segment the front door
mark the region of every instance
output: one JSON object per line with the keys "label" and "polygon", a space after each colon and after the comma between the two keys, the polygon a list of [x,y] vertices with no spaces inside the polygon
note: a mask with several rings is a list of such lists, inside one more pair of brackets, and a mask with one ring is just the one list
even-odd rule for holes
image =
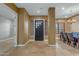
{"label": "front door", "polygon": [[43,20],[35,20],[35,40],[38,41],[43,41],[44,37],[43,39],[44,36],[43,31]]}

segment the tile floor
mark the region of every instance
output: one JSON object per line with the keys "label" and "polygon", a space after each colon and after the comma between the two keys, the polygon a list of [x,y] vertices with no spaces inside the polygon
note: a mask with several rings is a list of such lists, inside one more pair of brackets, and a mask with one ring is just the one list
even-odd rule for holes
{"label": "tile floor", "polygon": [[4,57],[5,55],[10,56],[79,56],[79,49],[78,48],[74,48],[70,46],[68,46],[68,45],[64,43],[59,40],[57,40],[56,43],[57,43],[56,47],[52,46],[50,47],[47,42],[48,41],[31,41],[25,46],[21,47],[17,47],[8,52],[7,55],[5,52]]}

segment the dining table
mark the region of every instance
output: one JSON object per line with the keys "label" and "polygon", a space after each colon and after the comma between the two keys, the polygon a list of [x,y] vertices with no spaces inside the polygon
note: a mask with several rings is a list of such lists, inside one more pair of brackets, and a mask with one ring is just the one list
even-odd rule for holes
{"label": "dining table", "polygon": [[77,48],[79,48],[79,35],[75,36],[74,35],[74,40],[76,43],[77,44]]}

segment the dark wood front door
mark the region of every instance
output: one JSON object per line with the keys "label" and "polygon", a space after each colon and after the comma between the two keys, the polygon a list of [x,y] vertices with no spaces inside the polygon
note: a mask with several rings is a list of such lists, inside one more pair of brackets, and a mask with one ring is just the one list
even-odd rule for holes
{"label": "dark wood front door", "polygon": [[43,41],[44,37],[43,39],[44,36],[43,31],[43,20],[35,20],[35,40],[38,41]]}

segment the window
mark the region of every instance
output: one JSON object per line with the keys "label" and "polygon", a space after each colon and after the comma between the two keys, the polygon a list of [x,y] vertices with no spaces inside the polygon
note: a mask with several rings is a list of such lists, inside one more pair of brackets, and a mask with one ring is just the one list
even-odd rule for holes
{"label": "window", "polygon": [[62,23],[56,23],[56,33],[59,34],[60,32],[64,32],[64,24]]}

